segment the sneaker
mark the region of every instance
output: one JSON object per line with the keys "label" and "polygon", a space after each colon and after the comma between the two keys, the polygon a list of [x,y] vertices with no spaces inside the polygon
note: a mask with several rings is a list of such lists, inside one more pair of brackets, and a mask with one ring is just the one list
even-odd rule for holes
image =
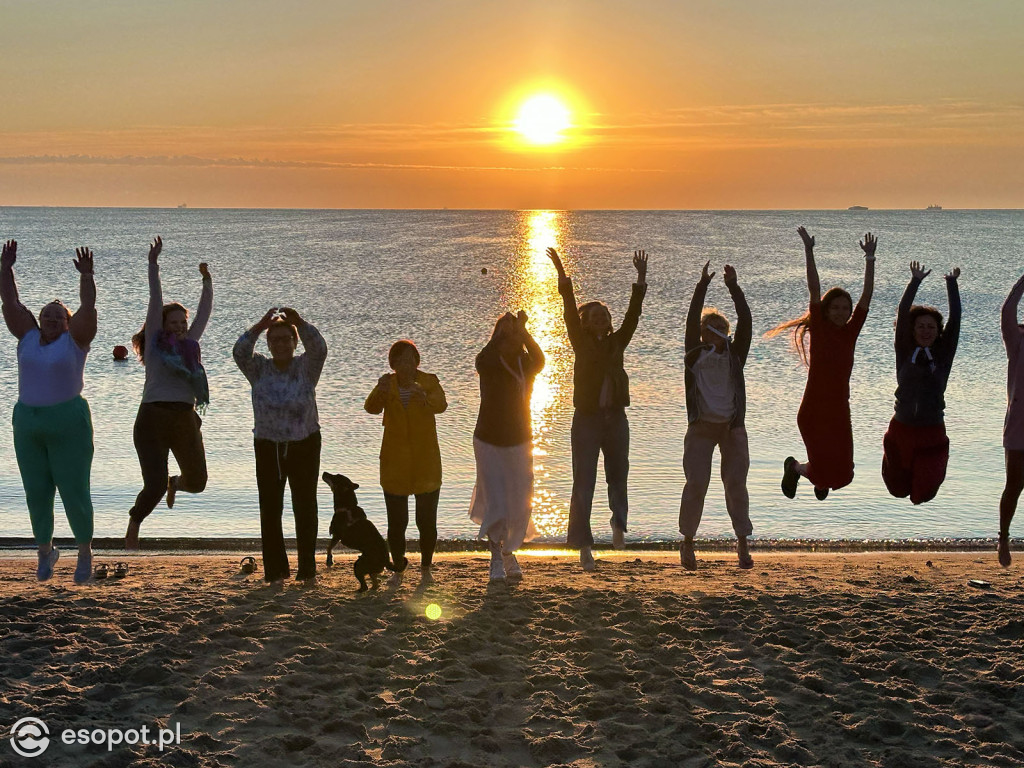
{"label": "sneaker", "polygon": [[178,488],[178,476],[169,476],[167,484],[167,489],[165,498],[168,509],[173,509]]}
{"label": "sneaker", "polygon": [[999,562],[1002,567],[1010,567],[1012,560],[1009,543],[1009,534],[1000,534],[998,538],[998,558]]}
{"label": "sneaker", "polygon": [[815,487],[814,490],[814,494],[818,500],[824,500],[828,497],[829,493],[829,489],[827,487],[823,488]]}
{"label": "sneaker", "polygon": [[782,491],[787,498],[795,498],[797,487],[799,480],[799,474],[794,467],[796,461],[794,457],[790,456],[785,459],[784,464],[784,475],[781,484]]}
{"label": "sneaker", "polygon": [[680,559],[682,567],[687,570],[692,571],[697,570],[697,563],[692,542],[687,542],[685,539],[680,545]]}
{"label": "sneaker", "polygon": [[514,553],[502,553],[502,561],[503,567],[507,580],[514,581],[522,580],[523,576],[521,568]]}
{"label": "sneaker", "polygon": [[624,539],[625,530],[613,525],[612,528],[612,540],[613,548],[617,550],[624,549],[625,544]]}
{"label": "sneaker", "polygon": [[596,563],[592,552],[592,548],[586,545],[585,547],[581,547],[579,557],[583,570],[589,572],[595,571],[596,567]]}
{"label": "sneaker", "polygon": [[53,576],[55,564],[59,557],[59,550],[55,547],[51,546],[50,551],[44,554],[40,552],[38,556],[37,577],[38,581],[42,582],[48,580]]}
{"label": "sneaker", "polygon": [[506,574],[502,557],[500,551],[493,551],[491,557],[489,577],[489,582],[504,582],[506,578]]}
{"label": "sneaker", "polygon": [[78,556],[78,561],[74,573],[73,579],[76,584],[84,584],[91,580],[92,576],[92,550],[84,554],[80,552]]}

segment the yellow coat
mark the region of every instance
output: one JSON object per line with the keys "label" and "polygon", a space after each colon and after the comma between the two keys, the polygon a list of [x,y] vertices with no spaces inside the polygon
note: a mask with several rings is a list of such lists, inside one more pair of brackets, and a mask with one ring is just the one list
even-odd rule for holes
{"label": "yellow coat", "polygon": [[426,403],[411,399],[407,408],[403,407],[398,390],[397,377],[392,374],[388,391],[382,395],[375,387],[364,403],[365,411],[375,414],[383,412],[384,432],[380,454],[380,483],[384,492],[395,495],[411,495],[431,492],[440,488],[442,477],[441,462],[434,415],[445,411],[447,407],[446,397],[437,377],[432,374],[417,371],[415,380],[426,393]]}

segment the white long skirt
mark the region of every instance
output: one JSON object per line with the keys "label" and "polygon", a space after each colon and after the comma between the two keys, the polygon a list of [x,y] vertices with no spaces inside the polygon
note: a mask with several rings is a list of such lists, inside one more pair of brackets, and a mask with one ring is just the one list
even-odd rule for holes
{"label": "white long skirt", "polygon": [[515,551],[526,541],[537,536],[532,521],[533,470],[532,446],[529,442],[509,447],[493,446],[474,437],[474,451],[476,462],[476,482],[472,496],[469,515],[471,520],[481,525],[478,538],[487,538],[496,543],[500,542],[505,553]]}

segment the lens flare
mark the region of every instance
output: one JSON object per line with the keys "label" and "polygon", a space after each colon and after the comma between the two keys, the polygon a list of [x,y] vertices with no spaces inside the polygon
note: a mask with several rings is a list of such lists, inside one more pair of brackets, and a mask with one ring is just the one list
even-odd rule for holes
{"label": "lens flare", "polygon": [[432,621],[438,620],[442,614],[442,609],[437,603],[430,603],[425,610],[425,614],[428,619]]}

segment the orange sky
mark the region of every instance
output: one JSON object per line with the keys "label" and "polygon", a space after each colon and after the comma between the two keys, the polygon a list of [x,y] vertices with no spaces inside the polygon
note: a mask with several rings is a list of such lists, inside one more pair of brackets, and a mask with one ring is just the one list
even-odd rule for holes
{"label": "orange sky", "polygon": [[[661,2],[593,0],[497,3],[442,0],[428,2],[198,1],[155,3],[0,0],[0,205],[256,207],[647,208],[829,208],[860,204],[876,208],[1024,207],[1024,44],[1024,4],[1017,0],[892,2],[812,0]],[[517,100],[544,87],[562,92],[575,110],[567,142],[541,151],[508,139]]]}

